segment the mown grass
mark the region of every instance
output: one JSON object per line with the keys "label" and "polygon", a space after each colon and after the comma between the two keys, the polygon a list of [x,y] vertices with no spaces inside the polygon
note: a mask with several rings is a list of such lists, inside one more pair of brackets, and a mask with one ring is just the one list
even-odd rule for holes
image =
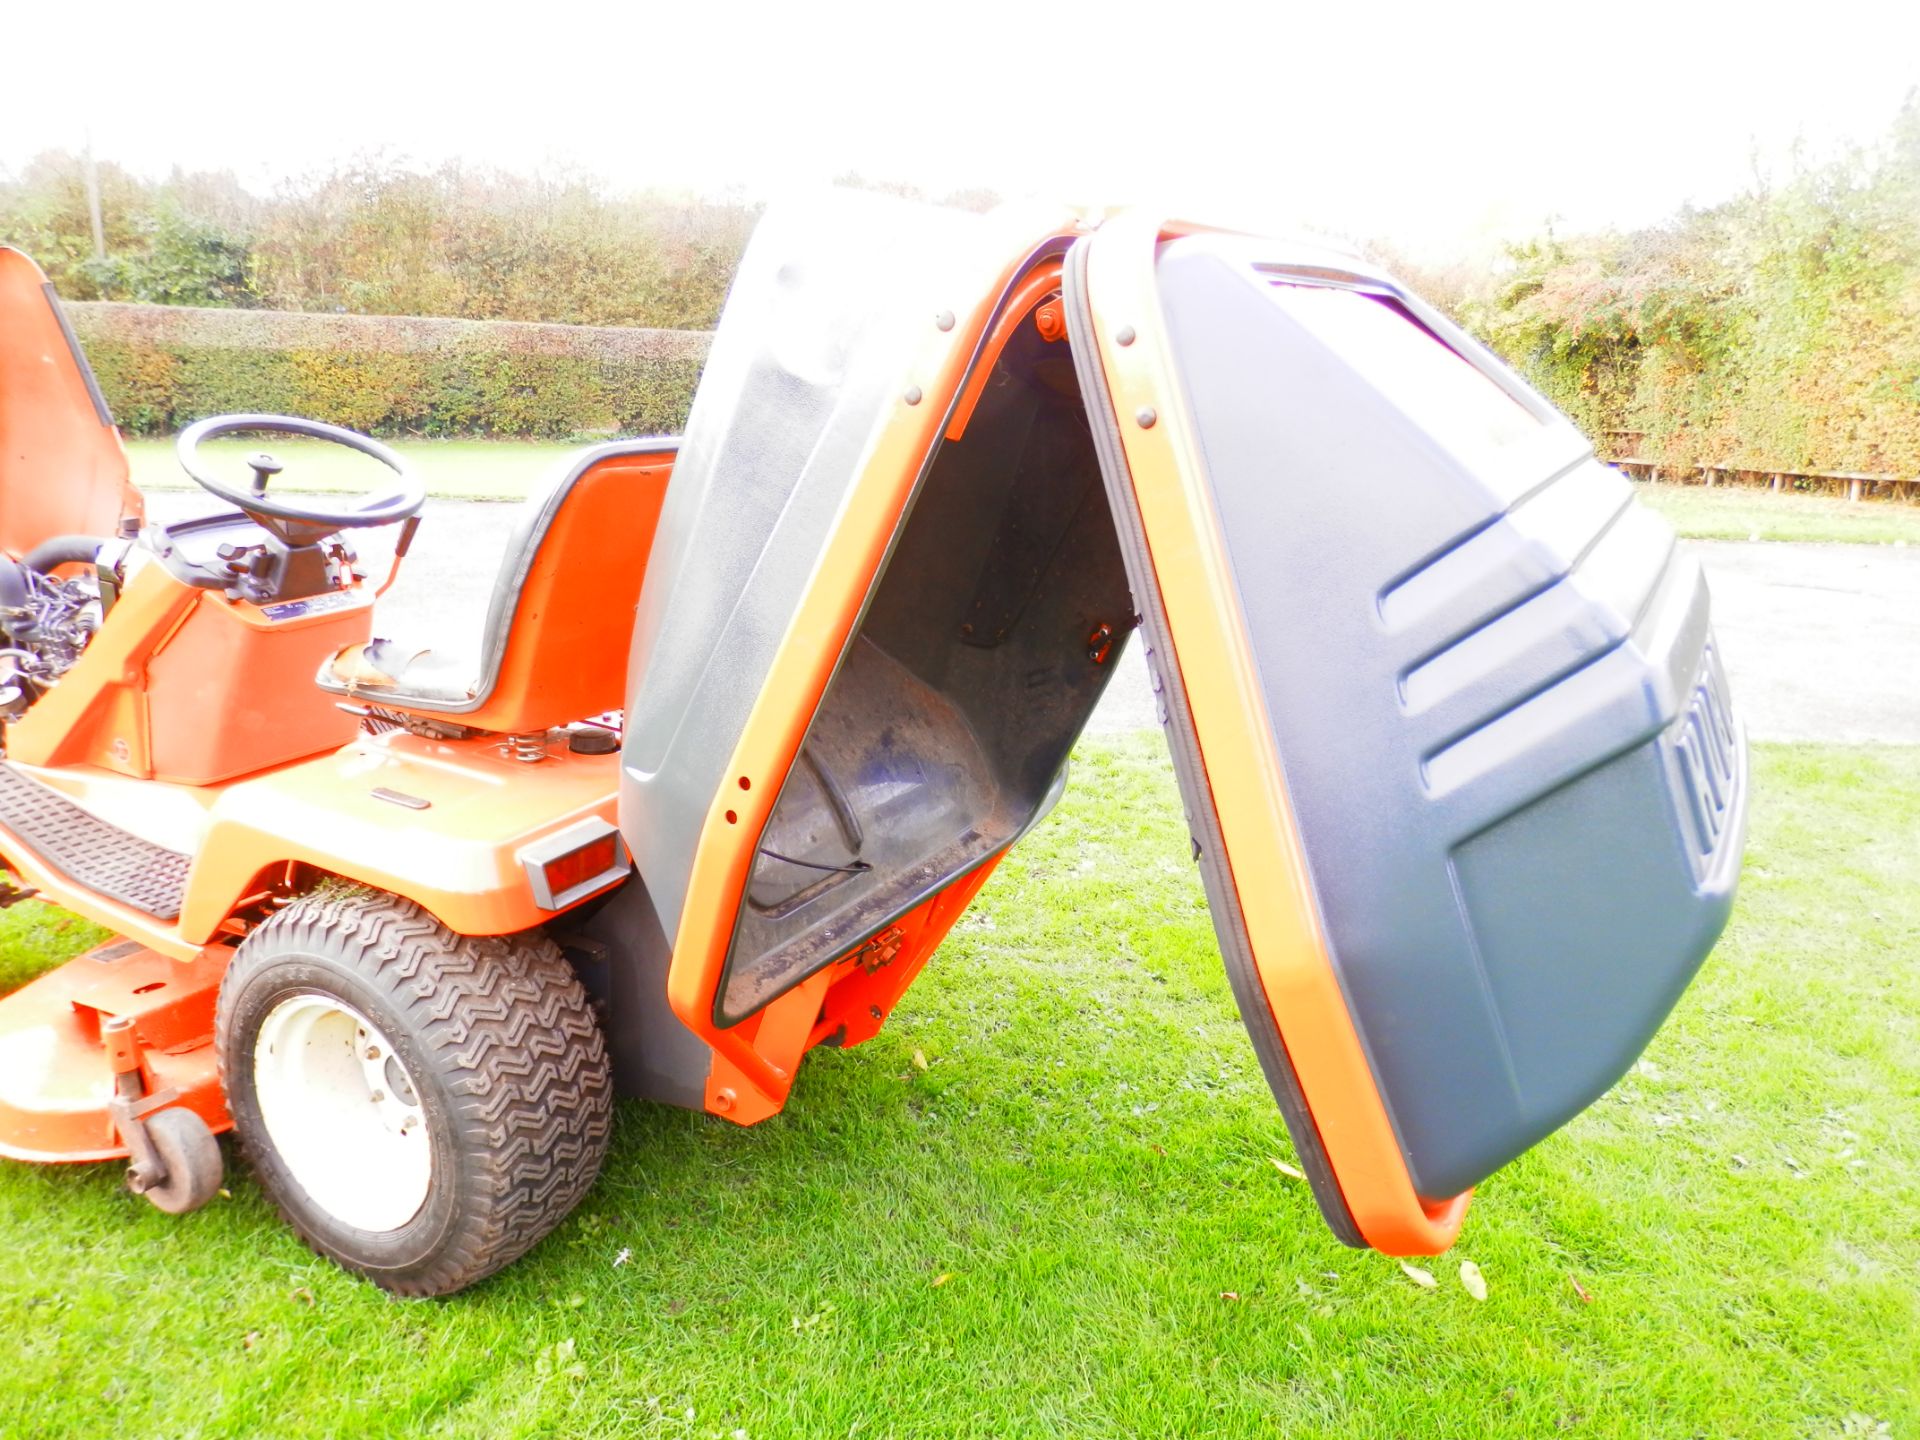
{"label": "mown grass", "polygon": [[[523,499],[557,459],[580,450],[585,443],[479,439],[386,441],[416,467],[432,496],[461,499]],[[377,463],[339,446],[317,441],[264,436],[215,440],[206,447],[212,463],[242,484],[250,474],[242,457],[265,448],[287,468],[272,484],[294,491],[327,493],[377,488],[386,472]],[[192,489],[195,485],[178,464],[173,439],[128,439],[133,480],[141,489]]]}
{"label": "mown grass", "polygon": [[[1912,942],[1920,929],[1920,750],[1761,749],[1748,874],[1733,928],[1638,1070],[1589,1113],[1483,1186],[1457,1251],[1428,1265],[1439,1286],[1421,1289],[1389,1258],[1344,1250],[1326,1235],[1306,1188],[1273,1167],[1291,1148],[1232,1008],[1159,741],[1149,734],[1084,743],[1066,801],[1002,868],[883,1035],[865,1047],[810,1057],[788,1112],[755,1129],[629,1102],[602,1183],[572,1219],[516,1268],[449,1302],[397,1303],[306,1253],[242,1177],[206,1212],[170,1220],[125,1193],[111,1169],[0,1166],[0,1434],[575,1436],[1907,1436],[1920,1426],[1920,1001]],[[15,981],[85,938],[45,911],[16,907],[0,930]],[[1456,1279],[1463,1257],[1481,1266],[1490,1293],[1477,1303]]]}
{"label": "mown grass", "polygon": [[1697,539],[1826,542],[1880,544],[1901,543],[1920,545],[1920,505],[1882,500],[1853,502],[1837,497],[1741,487],[1641,483],[1634,487],[1641,500],[1661,513],[1681,535]]}
{"label": "mown grass", "polygon": [[[1920,506],[1879,501],[1854,503],[1830,497],[1742,488],[1640,483],[1635,489],[1643,501],[1662,513],[1684,537],[1703,539],[1880,543],[1905,542],[1920,545]],[[522,499],[555,461],[578,450],[585,443],[479,439],[388,441],[418,468],[433,496],[460,499]],[[285,474],[273,483],[295,491],[333,492],[366,488],[382,474],[372,463],[339,447],[322,443],[264,437],[258,442],[235,439],[212,442],[208,450],[237,481],[248,477],[241,457],[264,446],[287,466]],[[143,489],[185,489],[194,485],[177,464],[172,440],[136,439],[127,441],[135,482]]]}

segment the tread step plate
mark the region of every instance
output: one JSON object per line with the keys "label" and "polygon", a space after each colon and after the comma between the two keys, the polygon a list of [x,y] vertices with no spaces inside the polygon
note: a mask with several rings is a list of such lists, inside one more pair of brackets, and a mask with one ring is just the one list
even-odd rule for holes
{"label": "tread step plate", "polygon": [[145,841],[93,815],[59,793],[18,771],[12,764],[0,760],[0,823],[33,850],[36,857],[68,878],[100,894],[159,919],[172,920],[178,917],[192,857]]}

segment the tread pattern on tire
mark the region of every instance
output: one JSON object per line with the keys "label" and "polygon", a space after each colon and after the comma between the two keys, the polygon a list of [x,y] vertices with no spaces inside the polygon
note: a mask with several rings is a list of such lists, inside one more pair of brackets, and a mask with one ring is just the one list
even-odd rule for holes
{"label": "tread pattern on tire", "polygon": [[[338,954],[355,947],[371,962],[361,972],[383,986],[447,1066],[460,1128],[484,1140],[465,1172],[461,1211],[478,1223],[464,1224],[428,1270],[402,1280],[373,1277],[399,1295],[443,1295],[476,1282],[519,1258],[565,1218],[596,1180],[611,1136],[613,1087],[604,1040],[586,992],[553,941],[544,936],[476,937],[457,935],[410,901],[369,891],[353,890],[300,898],[248,938],[275,933],[303,951]],[[286,952],[243,942],[229,970],[215,1027],[224,1085],[232,1017],[227,998],[252,970]],[[274,1196],[280,1212],[313,1249],[339,1261],[337,1256]],[[253,1142],[243,1135],[240,1146],[251,1168],[260,1173]]]}

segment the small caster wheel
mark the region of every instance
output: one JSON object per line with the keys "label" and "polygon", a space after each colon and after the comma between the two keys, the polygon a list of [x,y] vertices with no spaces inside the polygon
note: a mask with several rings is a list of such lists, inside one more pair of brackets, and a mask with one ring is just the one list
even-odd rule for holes
{"label": "small caster wheel", "polygon": [[200,1115],[181,1107],[163,1109],[145,1118],[144,1124],[152,1147],[165,1168],[165,1179],[143,1190],[144,1197],[165,1214],[182,1214],[201,1208],[218,1192],[223,1175],[223,1163],[218,1140]]}

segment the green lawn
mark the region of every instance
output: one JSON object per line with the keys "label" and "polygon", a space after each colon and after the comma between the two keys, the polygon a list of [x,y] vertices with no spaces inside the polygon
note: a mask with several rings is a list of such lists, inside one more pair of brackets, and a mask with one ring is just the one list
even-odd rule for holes
{"label": "green lawn", "polygon": [[[1882,501],[1853,503],[1833,498],[1741,488],[1641,484],[1635,487],[1643,500],[1664,515],[1682,535],[1700,539],[1817,541],[1920,544],[1920,506]],[[507,440],[417,440],[389,442],[420,470],[432,496],[469,499],[521,499],[557,458],[576,452],[582,444]],[[326,443],[265,438],[258,442],[227,439],[210,443],[209,452],[239,480],[249,476],[241,457],[265,445],[287,468],[275,483],[294,489],[329,491],[358,489],[377,481],[381,472],[366,459]],[[193,486],[176,461],[172,440],[137,439],[128,442],[135,482],[144,489],[179,489]]]}
{"label": "green lawn", "polygon": [[[572,443],[480,439],[472,440],[423,440],[388,442],[417,468],[433,496],[468,499],[521,499],[557,459],[580,450],[588,442]],[[377,464],[342,447],[322,442],[266,436],[256,438],[215,440],[206,447],[212,462],[243,482],[250,474],[242,457],[264,448],[285,465],[285,470],[273,483],[286,489],[324,492],[372,488],[386,473]],[[134,482],[143,489],[184,489],[195,485],[178,464],[172,439],[133,439],[127,442]]]}
{"label": "green lawn", "polygon": [[1920,505],[1885,500],[1852,502],[1834,497],[1740,487],[1638,483],[1635,488],[1641,500],[1664,515],[1681,535],[1698,539],[1920,544]]}
{"label": "green lawn", "polygon": [[[1920,930],[1920,749],[1762,748],[1746,884],[1733,930],[1636,1072],[1589,1113],[1484,1186],[1457,1251],[1427,1265],[1438,1287],[1420,1288],[1391,1260],[1332,1242],[1304,1185],[1274,1168],[1291,1149],[1232,1007],[1160,743],[1147,735],[1087,742],[1060,809],[1002,868],[883,1035],[866,1047],[810,1057],[788,1112],[758,1128],[626,1103],[604,1179],[576,1216],[514,1269],[450,1302],[395,1302],[306,1253],[243,1177],[206,1212],[170,1220],[124,1192],[110,1169],[0,1166],[0,1433],[198,1436],[1262,1436],[1914,1436],[1920,1427],[1920,996],[1913,939]],[[0,920],[11,981],[82,943],[81,929],[24,905]],[[1456,1277],[1470,1257],[1488,1282],[1477,1303]]]}

